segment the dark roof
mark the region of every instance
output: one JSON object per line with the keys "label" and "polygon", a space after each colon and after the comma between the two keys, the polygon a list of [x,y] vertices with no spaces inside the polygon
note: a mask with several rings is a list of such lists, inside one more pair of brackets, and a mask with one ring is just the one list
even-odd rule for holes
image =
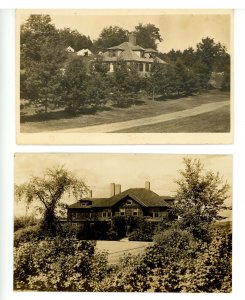
{"label": "dark roof", "polygon": [[[154,192],[150,190],[143,188],[131,188],[121,193],[116,195],[109,198],[93,198],[89,200],[92,200],[92,207],[111,207],[115,205],[120,201],[126,197],[128,196],[137,202],[141,205],[145,207],[170,207],[170,204],[166,201],[164,200],[168,200],[173,199],[169,196],[160,196]],[[79,201],[69,206],[69,208],[86,208],[86,206],[81,206]]]}
{"label": "dark roof", "polygon": [[[120,45],[108,48],[108,50],[116,50],[118,49],[123,51],[116,57],[112,57],[109,55],[109,51],[104,52],[102,55],[104,61],[109,62],[114,62],[119,60],[130,61],[146,62],[153,63],[155,59],[153,58],[146,58],[138,56],[135,52],[136,51],[145,51],[145,49],[138,45],[136,45],[136,46],[129,42],[125,42],[121,44]],[[166,62],[158,58],[157,62],[165,64]],[[152,49],[148,49],[146,50],[151,50],[151,52],[156,52],[156,51]]]}

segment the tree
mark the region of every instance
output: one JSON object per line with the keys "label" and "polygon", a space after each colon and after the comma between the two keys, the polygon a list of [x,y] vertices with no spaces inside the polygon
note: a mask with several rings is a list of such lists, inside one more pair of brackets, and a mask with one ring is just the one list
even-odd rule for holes
{"label": "tree", "polygon": [[21,58],[20,73],[20,82],[21,80],[20,91],[21,97],[31,100],[36,106],[44,106],[45,113],[47,113],[50,101],[53,105],[57,105],[59,101],[60,84],[62,72],[62,68],[67,56],[63,45],[60,41],[58,32],[53,24],[51,24],[51,19],[49,15],[31,15],[21,27],[20,38],[20,54]]}
{"label": "tree", "polygon": [[59,32],[60,41],[64,46],[64,48],[68,48],[66,47],[70,46],[76,51],[78,51],[82,49],[92,49],[93,45],[92,41],[91,41],[89,35],[87,38],[86,36],[81,34],[76,30],[72,30],[69,28],[63,28],[65,29],[61,29],[57,32]]}
{"label": "tree", "polygon": [[216,174],[212,171],[208,171],[204,172],[204,165],[198,160],[196,159],[184,158],[185,169],[180,171],[181,178],[176,181],[178,187],[175,205],[173,209],[174,214],[178,216],[180,228],[189,230],[196,238],[203,239],[208,239],[208,235],[211,223],[225,218],[220,215],[220,211],[229,209],[225,202],[228,198],[229,185],[227,183],[223,183],[222,177],[217,172]]}
{"label": "tree", "polygon": [[120,27],[116,26],[108,26],[110,27],[105,27],[101,32],[98,39],[94,42],[94,46],[99,50],[97,51],[105,51],[107,48],[121,44],[121,43],[126,41],[128,31]]}
{"label": "tree", "polygon": [[157,49],[157,42],[161,42],[162,40],[162,38],[160,34],[160,29],[158,28],[153,24],[148,24],[142,25],[144,24],[140,23],[135,27],[136,38],[137,44],[145,48],[151,48],[155,50]]}
{"label": "tree", "polygon": [[75,198],[78,199],[82,197],[87,190],[87,187],[83,181],[78,179],[70,172],[62,166],[59,166],[52,169],[47,168],[42,177],[34,176],[31,177],[30,180],[22,184],[15,186],[15,190],[16,200],[18,201],[23,199],[29,207],[32,202],[41,204],[43,214],[42,217],[42,225],[41,227],[44,233],[45,234],[52,235],[56,234],[57,228],[57,215],[59,208],[63,206],[62,201],[63,197],[68,193],[72,193]]}
{"label": "tree", "polygon": [[63,48],[56,44],[55,41],[45,41],[41,47],[40,52],[39,50],[40,57],[39,61],[33,61],[30,65],[26,66],[23,76],[25,76],[24,87],[24,97],[31,100],[37,107],[43,106],[46,114],[51,103],[53,107],[59,106],[61,93],[60,94],[61,88],[62,68],[66,57],[66,53]]}
{"label": "tree", "polygon": [[71,113],[76,114],[78,109],[84,106],[86,102],[86,91],[87,75],[88,67],[83,57],[77,56],[72,56],[67,62],[65,67],[64,74],[62,80],[63,94],[62,96],[63,100],[63,104]]}
{"label": "tree", "polygon": [[202,62],[206,64],[211,73],[212,70],[213,72],[214,65],[217,60],[225,56],[226,54],[226,50],[225,46],[221,45],[221,43],[215,43],[213,38],[205,37],[207,38],[203,38],[201,42],[197,44],[197,50],[196,52],[197,58],[201,59]]}

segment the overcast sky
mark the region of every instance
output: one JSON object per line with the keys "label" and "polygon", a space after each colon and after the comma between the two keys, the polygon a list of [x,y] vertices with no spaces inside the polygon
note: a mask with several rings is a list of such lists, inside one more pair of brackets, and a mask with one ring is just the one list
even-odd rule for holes
{"label": "overcast sky", "polygon": [[[66,168],[75,173],[76,176],[83,179],[93,192],[93,197],[110,197],[110,191],[109,184],[113,182],[121,184],[123,190],[135,187],[144,187],[145,181],[150,181],[152,190],[160,195],[174,195],[176,188],[174,181],[178,176],[178,170],[183,169],[183,159],[184,155],[126,154],[15,154],[15,183],[19,184],[28,180],[33,175],[41,177],[46,168],[51,168],[60,164],[64,164]],[[206,169],[220,172],[224,179],[231,185],[232,183],[232,156],[219,155],[196,155],[192,157],[200,158],[204,164]],[[24,210],[24,206],[18,205],[15,212],[17,214],[22,214]],[[71,204],[75,200],[71,199],[67,199],[67,203]]]}
{"label": "overcast sky", "polygon": [[[184,50],[191,46],[195,48],[196,44],[203,38],[208,36],[214,38],[215,42],[220,42],[226,46],[229,53],[230,51],[230,26],[231,22],[229,14],[225,13],[210,11],[209,13],[198,12],[198,13],[190,13],[167,11],[151,11],[147,10],[143,11],[88,11],[84,12],[78,10],[66,12],[62,11],[42,11],[50,14],[53,23],[59,28],[68,27],[72,29],[76,29],[81,33],[93,39],[97,39],[102,29],[109,26],[119,26],[130,31],[134,30],[135,25],[139,23],[147,24],[150,23],[155,24],[160,30],[163,40],[158,47],[159,51],[163,52],[167,52],[172,49],[178,50]],[[20,19],[21,23],[28,18],[29,14],[22,10]]]}

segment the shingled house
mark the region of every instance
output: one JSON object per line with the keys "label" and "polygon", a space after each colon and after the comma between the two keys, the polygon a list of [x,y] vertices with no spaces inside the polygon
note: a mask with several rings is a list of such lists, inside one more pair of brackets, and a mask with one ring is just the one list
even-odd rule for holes
{"label": "shingled house", "polygon": [[145,188],[131,188],[121,192],[121,185],[112,183],[110,185],[110,190],[111,196],[108,198],[93,198],[92,195],[73,204],[68,207],[67,219],[74,225],[80,225],[85,222],[110,222],[113,216],[117,216],[128,217],[126,216],[142,217],[151,222],[159,222],[163,220],[168,220],[169,216],[169,210],[173,203],[174,199],[169,196],[160,196],[150,189],[150,182],[146,181],[145,184]]}
{"label": "shingled house", "polygon": [[118,45],[108,48],[106,52],[102,53],[102,61],[108,65],[108,72],[110,73],[114,72],[114,68],[115,64],[119,61],[125,61],[129,67],[132,66],[136,67],[139,72],[143,75],[148,74],[151,70],[152,64],[155,62],[161,64],[168,64],[157,56],[157,51],[149,48],[147,50],[136,43],[136,35],[131,32],[128,36],[128,42],[124,42]]}

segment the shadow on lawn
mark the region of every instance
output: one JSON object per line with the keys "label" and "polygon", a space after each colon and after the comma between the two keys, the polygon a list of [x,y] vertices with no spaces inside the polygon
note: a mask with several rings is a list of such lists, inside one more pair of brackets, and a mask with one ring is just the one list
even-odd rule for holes
{"label": "shadow on lawn", "polygon": [[123,100],[118,100],[117,102],[112,105],[112,107],[123,108],[128,108],[132,106],[144,105],[145,103],[146,102],[142,100],[130,99],[121,99]]}
{"label": "shadow on lawn", "polygon": [[105,106],[103,107],[85,107],[81,109],[76,113],[72,112],[73,111],[67,110],[51,111],[47,113],[39,113],[28,115],[24,114],[20,116],[20,121],[21,123],[30,122],[39,122],[52,120],[67,119],[72,119],[78,117],[82,115],[93,115],[97,113],[98,112],[106,111],[110,111],[112,109],[110,108]]}

